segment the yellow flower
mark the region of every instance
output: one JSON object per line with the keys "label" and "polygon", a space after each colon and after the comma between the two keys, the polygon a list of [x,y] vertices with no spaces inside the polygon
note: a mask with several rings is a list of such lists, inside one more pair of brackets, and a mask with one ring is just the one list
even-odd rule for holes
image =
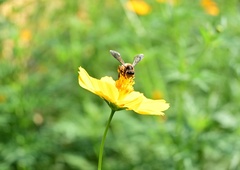
{"label": "yellow flower", "polygon": [[210,0],[201,0],[201,4],[207,13],[211,15],[216,16],[219,14],[219,10],[217,5],[214,1]]}
{"label": "yellow flower", "polygon": [[155,100],[147,99],[142,93],[135,91],[134,91],[133,87],[134,81],[134,77],[127,78],[123,76],[120,75],[118,80],[114,81],[111,77],[103,77],[99,80],[92,77],[86,72],[86,70],[81,67],[79,67],[79,76],[78,78],[80,86],[99,96],[105,100],[112,109],[116,111],[124,109],[128,110],[132,110],[136,112],[136,113],[148,115],[159,115],[164,116],[164,115],[163,111],[167,110],[169,108],[169,104],[164,100]]}
{"label": "yellow flower", "polygon": [[151,8],[145,1],[141,0],[129,0],[128,2],[127,0],[126,7],[127,9],[133,12],[134,12],[139,15],[145,15],[149,13],[150,13],[151,9]]}

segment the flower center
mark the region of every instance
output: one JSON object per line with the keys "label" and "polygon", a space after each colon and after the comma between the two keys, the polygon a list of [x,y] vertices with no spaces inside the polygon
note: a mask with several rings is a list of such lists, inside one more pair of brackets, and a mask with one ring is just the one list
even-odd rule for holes
{"label": "flower center", "polygon": [[134,89],[133,86],[135,82],[134,81],[134,76],[130,77],[127,77],[121,74],[119,74],[119,77],[115,84],[119,92],[119,98],[126,95],[127,94],[131,93]]}

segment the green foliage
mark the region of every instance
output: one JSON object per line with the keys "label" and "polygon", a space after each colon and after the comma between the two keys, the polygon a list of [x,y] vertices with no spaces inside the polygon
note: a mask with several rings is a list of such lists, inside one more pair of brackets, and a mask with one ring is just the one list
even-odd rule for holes
{"label": "green foliage", "polygon": [[193,170],[197,169],[236,170],[240,165],[240,130],[239,126],[240,120],[240,60],[239,56],[240,38],[240,18],[237,0],[227,3],[219,0],[220,15],[216,16],[208,15],[200,5],[199,1],[184,0],[176,6],[149,1],[153,11],[147,15],[129,18],[120,1],[77,1],[73,0],[35,1],[1,1],[0,32],[0,143],[0,169],[11,170],[37,170],[43,169],[70,170],[77,169],[92,170],[97,168],[98,153],[101,139],[110,111],[106,103],[96,96],[81,88],[78,84],[78,67],[81,66],[87,70],[91,76],[98,78],[108,75],[116,79],[118,62],[108,53],[110,49],[119,51],[126,62],[131,62],[136,54],[144,53],[145,57],[136,67],[135,90],[143,92],[148,98],[153,98],[155,94],[159,94],[170,103],[171,107],[166,113],[166,120],[162,121],[159,117],[138,115],[130,111],[120,111],[115,114],[107,137],[103,162],[103,169],[115,169],[120,170],[131,169],[135,170],[182,169]]}

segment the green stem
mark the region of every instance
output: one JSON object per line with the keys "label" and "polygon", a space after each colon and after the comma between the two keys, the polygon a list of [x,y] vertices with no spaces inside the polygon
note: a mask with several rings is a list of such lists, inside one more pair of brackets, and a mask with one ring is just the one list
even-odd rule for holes
{"label": "green stem", "polygon": [[102,168],[102,161],[104,148],[104,144],[106,139],[107,133],[112,119],[115,112],[116,111],[112,110],[106,126],[103,137],[102,138],[100,149],[98,163],[98,170],[101,170]]}

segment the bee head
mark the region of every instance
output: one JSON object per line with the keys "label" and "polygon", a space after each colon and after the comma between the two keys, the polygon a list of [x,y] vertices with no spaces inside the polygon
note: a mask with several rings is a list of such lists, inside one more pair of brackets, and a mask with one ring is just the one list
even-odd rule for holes
{"label": "bee head", "polygon": [[133,68],[132,64],[126,63],[126,64],[119,66],[118,73],[119,71],[119,77],[120,75],[120,74],[125,77],[128,78],[135,76],[134,75],[134,66]]}

